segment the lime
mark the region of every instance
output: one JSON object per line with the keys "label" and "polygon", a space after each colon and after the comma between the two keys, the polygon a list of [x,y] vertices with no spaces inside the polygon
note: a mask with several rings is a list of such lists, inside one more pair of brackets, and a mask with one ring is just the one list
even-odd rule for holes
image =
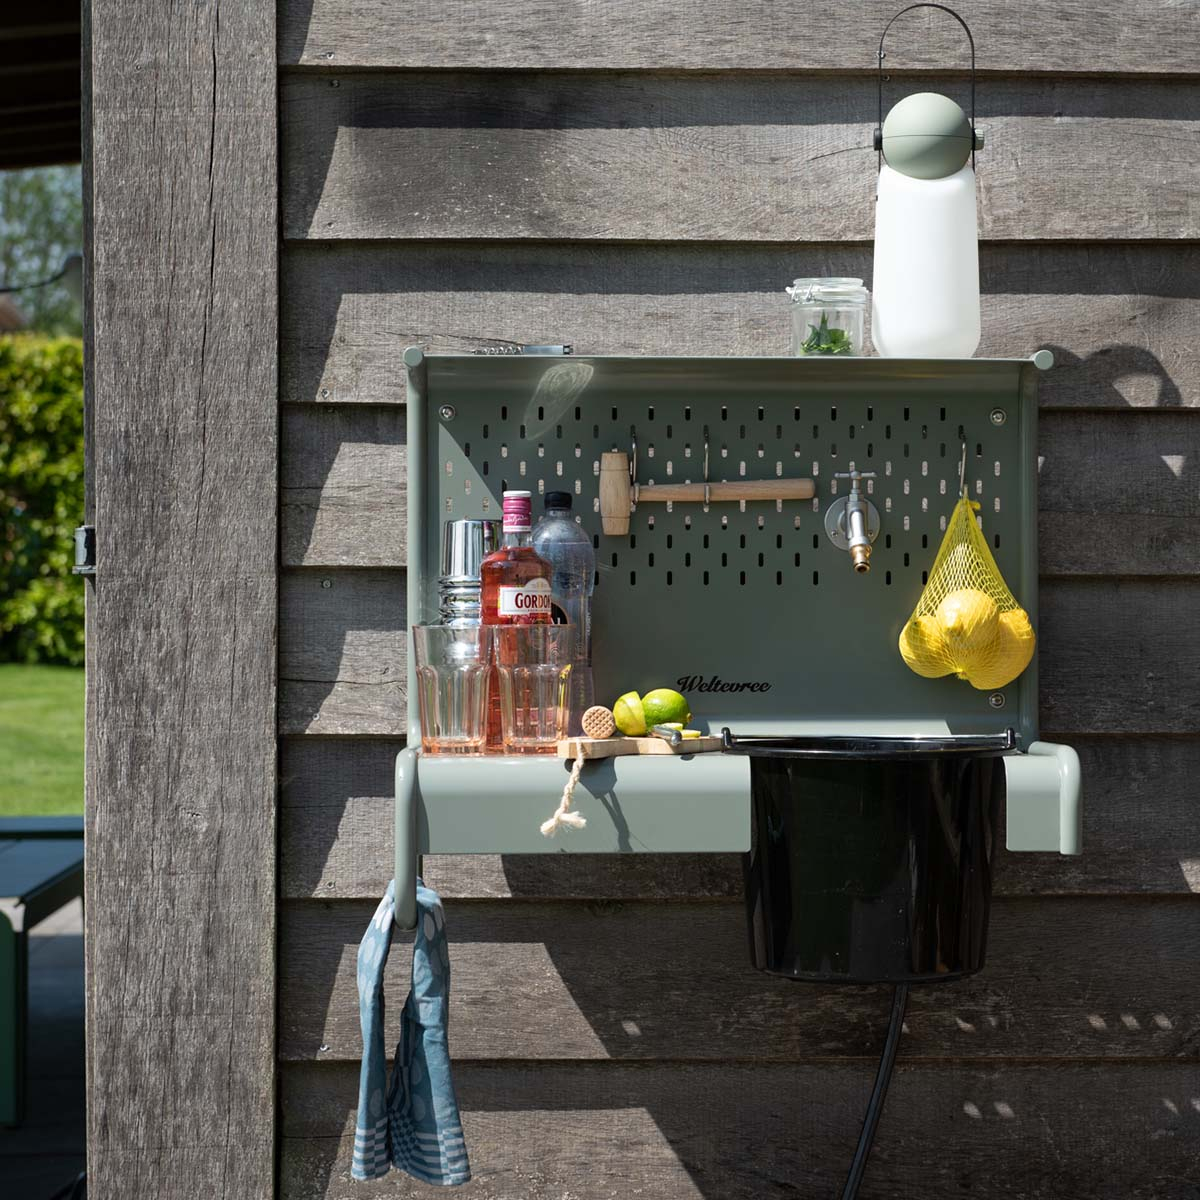
{"label": "lime", "polygon": [[621,696],[613,705],[613,714],[617,730],[628,736],[638,736],[645,735],[647,731],[647,722],[642,700],[635,690]]}
{"label": "lime", "polygon": [[679,693],[670,689],[660,688],[647,693],[641,702],[646,724],[650,726],[670,724],[677,724],[683,728],[692,717],[687,700]]}

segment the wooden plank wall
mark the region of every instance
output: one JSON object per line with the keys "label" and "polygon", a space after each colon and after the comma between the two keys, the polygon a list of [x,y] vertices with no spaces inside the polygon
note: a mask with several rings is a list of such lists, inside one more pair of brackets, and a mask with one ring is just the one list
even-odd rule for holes
{"label": "wooden plank wall", "polygon": [[[782,286],[797,274],[870,274],[874,44],[897,4],[857,0],[817,20],[805,6],[624,0],[602,5],[515,0],[448,5],[406,22],[383,0],[282,0],[279,38],[284,246],[281,267],[280,955],[281,1195],[290,1198],[426,1195],[402,1177],[362,1187],[348,1182],[358,1039],[353,970],[356,942],[390,875],[391,764],[404,732],[404,348],[571,341],[580,353],[781,353],[790,343]],[[1049,345],[1060,364],[1043,383],[1041,492],[1043,733],[1079,746],[1087,779],[1084,857],[1002,855],[988,970],[962,986],[917,993],[864,1196],[1195,1198],[1200,1109],[1200,1001],[1194,953],[1200,927],[1199,642],[1190,634],[1200,603],[1200,360],[1195,353],[1200,317],[1200,66],[1195,12],[1172,1],[1057,0],[1033,9],[980,0],[966,8],[980,50],[979,117],[990,138],[979,163],[986,354],[1025,354]],[[835,1194],[851,1154],[887,1016],[885,994],[791,986],[747,967],[736,858],[623,860],[430,859],[426,875],[447,900],[455,970],[452,1043],[476,1178],[463,1195],[512,1200],[644,1196],[714,1200]],[[956,27],[916,14],[897,27],[891,61],[928,70],[964,62]],[[389,971],[394,1013],[406,986],[402,951]],[[964,92],[961,74],[934,85]]]}

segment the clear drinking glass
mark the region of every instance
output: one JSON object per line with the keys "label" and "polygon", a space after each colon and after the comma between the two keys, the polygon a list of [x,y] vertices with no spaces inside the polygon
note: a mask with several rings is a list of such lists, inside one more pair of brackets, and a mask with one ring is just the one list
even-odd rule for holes
{"label": "clear drinking glass", "polygon": [[491,644],[485,627],[426,625],[412,628],[423,752],[433,754],[482,754],[484,748]]}
{"label": "clear drinking glass", "polygon": [[500,698],[502,740],[505,753],[554,753],[559,739],[566,736],[569,713],[568,684],[575,647],[576,629],[574,625],[490,626]]}

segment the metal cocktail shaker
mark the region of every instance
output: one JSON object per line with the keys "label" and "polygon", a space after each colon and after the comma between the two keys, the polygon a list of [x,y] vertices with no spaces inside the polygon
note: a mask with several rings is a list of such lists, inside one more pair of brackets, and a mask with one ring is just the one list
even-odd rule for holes
{"label": "metal cocktail shaker", "polygon": [[478,625],[480,621],[480,567],[484,558],[500,545],[500,527],[497,521],[478,519],[449,520],[444,524],[439,589],[440,618],[443,625]]}

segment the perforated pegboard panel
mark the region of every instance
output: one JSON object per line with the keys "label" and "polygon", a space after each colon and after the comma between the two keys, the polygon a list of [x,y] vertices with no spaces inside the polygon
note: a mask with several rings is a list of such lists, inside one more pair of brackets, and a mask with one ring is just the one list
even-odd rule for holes
{"label": "perforated pegboard panel", "polygon": [[[967,479],[1001,570],[1036,624],[1035,370],[1030,362],[776,359],[491,358],[410,354],[410,621],[436,619],[438,545],[447,518],[498,514],[504,487],[571,491],[580,522],[592,536],[597,556],[594,653],[597,699],[610,703],[622,691],[672,685],[688,692],[698,724],[762,732],[805,731],[980,732],[1016,727],[1025,742],[1036,736],[1036,661],[1020,680],[990,697],[954,679],[922,680],[905,667],[896,648],[898,633],[916,601],[956,499],[961,439],[967,441]],[[818,491],[812,501],[638,506],[626,538],[601,534],[598,480],[601,451],[629,448],[631,426],[637,429],[639,483],[696,482],[703,478],[704,429],[709,430],[711,480],[813,477]],[[849,486],[833,474],[853,468],[877,473],[868,490],[883,519],[868,576],[854,575],[848,555],[831,544],[822,525],[825,508]],[[758,685],[756,690],[709,690],[714,682]]]}

